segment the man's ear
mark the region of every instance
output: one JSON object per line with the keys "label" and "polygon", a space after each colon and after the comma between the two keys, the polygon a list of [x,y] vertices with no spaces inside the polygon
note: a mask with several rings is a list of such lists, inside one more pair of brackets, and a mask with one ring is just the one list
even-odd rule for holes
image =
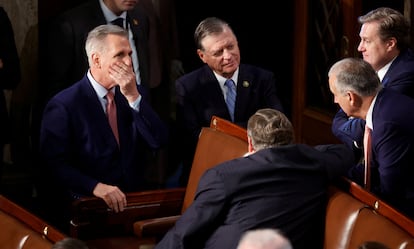
{"label": "man's ear", "polygon": [[252,143],[252,140],[250,136],[248,136],[248,152],[250,153],[255,152],[255,148],[254,150]]}
{"label": "man's ear", "polygon": [[348,91],[347,93],[349,100],[350,105],[356,107],[360,107],[362,104],[362,100],[360,96],[351,91]]}
{"label": "man's ear", "polygon": [[388,51],[392,50],[392,49],[397,47],[397,41],[395,37],[391,37],[391,39],[390,37],[386,43],[387,49]]}
{"label": "man's ear", "polygon": [[97,53],[94,53],[91,55],[92,59],[92,63],[94,64],[90,66],[94,66],[95,68],[99,68],[101,67],[100,62],[100,58],[98,54]]}
{"label": "man's ear", "polygon": [[204,58],[205,54],[204,53],[201,49],[197,49],[197,53],[200,59],[205,63],[206,63]]}

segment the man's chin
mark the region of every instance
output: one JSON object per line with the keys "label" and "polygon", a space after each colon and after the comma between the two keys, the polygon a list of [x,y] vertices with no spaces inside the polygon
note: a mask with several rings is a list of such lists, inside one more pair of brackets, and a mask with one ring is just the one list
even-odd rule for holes
{"label": "man's chin", "polygon": [[135,8],[136,4],[137,6],[138,1],[127,1],[123,3],[123,4],[125,8],[125,10],[130,10],[134,8]]}

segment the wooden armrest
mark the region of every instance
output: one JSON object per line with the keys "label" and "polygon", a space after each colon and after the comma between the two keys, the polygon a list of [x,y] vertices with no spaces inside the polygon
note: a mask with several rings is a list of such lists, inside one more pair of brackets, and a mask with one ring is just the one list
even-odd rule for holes
{"label": "wooden armrest", "polygon": [[213,115],[210,123],[210,127],[217,130],[222,132],[239,138],[247,142],[247,133],[245,128],[235,124],[225,119]]}
{"label": "wooden armrest", "polygon": [[52,243],[56,243],[57,241],[61,240],[66,237],[66,235],[53,226],[48,223],[25,208],[12,201],[6,197],[0,194],[0,213],[3,213],[21,222],[25,226],[42,236],[46,239]]}
{"label": "wooden armrest", "polygon": [[86,239],[98,237],[103,237],[111,235],[133,234],[133,223],[138,220],[177,215],[181,213],[181,209],[185,192],[185,188],[176,188],[172,189],[165,189],[126,193],[127,205],[123,212],[116,213],[111,210],[102,199],[94,197],[81,198],[72,204],[71,236]]}
{"label": "wooden armrest", "polygon": [[160,238],[171,228],[172,228],[180,216],[181,215],[174,215],[176,216],[172,216],[150,219],[137,221],[133,223],[134,234],[141,238],[149,237],[153,237]]}

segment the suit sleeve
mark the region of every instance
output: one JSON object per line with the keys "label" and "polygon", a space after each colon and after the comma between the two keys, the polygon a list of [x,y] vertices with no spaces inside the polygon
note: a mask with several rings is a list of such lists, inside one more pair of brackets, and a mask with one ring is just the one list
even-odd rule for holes
{"label": "suit sleeve", "polygon": [[190,207],[185,211],[175,225],[164,237],[157,245],[155,249],[162,249],[166,248],[173,249],[182,249],[201,248],[216,227],[215,224],[222,213],[226,202],[226,197],[222,178],[218,175],[216,170],[210,168],[201,178],[196,193],[194,201]]}
{"label": "suit sleeve", "polygon": [[263,88],[264,98],[266,102],[265,106],[284,112],[284,109],[280,100],[278,93],[277,83],[273,73],[270,73],[269,77],[270,77],[266,82],[268,83],[264,85],[267,87],[264,90]]}
{"label": "suit sleeve", "polygon": [[73,163],[73,155],[71,151],[71,137],[73,134],[69,132],[71,124],[69,118],[70,115],[64,105],[57,101],[51,100],[45,109],[41,126],[40,137],[40,151],[49,168],[54,174],[58,176],[58,180],[65,186],[69,186],[69,188],[80,193],[86,192],[91,193],[98,182],[97,180],[79,171]]}
{"label": "suit sleeve", "polygon": [[404,195],[405,191],[403,185],[405,184],[404,177],[404,172],[412,166],[411,156],[410,156],[412,144],[411,137],[401,133],[401,128],[395,127],[395,125],[391,123],[387,123],[386,125],[375,127],[375,136],[373,133],[373,144],[375,144],[373,151],[376,156],[376,162],[378,165],[378,170],[380,182],[380,189],[372,189],[382,196],[387,200],[402,198],[405,196],[397,197],[398,194]]}
{"label": "suit sleeve", "polygon": [[326,145],[319,145],[314,147],[321,152],[322,152],[321,157],[325,163],[329,181],[333,181],[340,176],[345,176],[347,172],[354,164],[354,155],[351,149],[349,149],[346,145],[338,144],[330,144]]}
{"label": "suit sleeve", "polygon": [[365,125],[365,121],[361,119],[357,118],[349,118],[341,108],[336,114],[333,120],[332,125],[332,133],[340,140],[344,143],[350,148],[355,147],[354,140],[358,146],[362,146],[363,142],[364,129]]}
{"label": "suit sleeve", "polygon": [[135,121],[135,125],[137,130],[144,139],[150,148],[157,149],[167,144],[168,136],[168,130],[166,125],[159,117],[149,104],[143,99],[141,100],[139,112],[134,111]]}

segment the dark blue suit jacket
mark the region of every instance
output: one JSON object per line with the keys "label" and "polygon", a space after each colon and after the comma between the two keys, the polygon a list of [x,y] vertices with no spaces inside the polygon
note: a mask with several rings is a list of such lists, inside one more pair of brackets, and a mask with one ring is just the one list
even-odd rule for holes
{"label": "dark blue suit jacket", "polygon": [[[223,94],[219,84],[212,70],[206,64],[200,68],[183,76],[176,81],[177,109],[177,121],[181,136],[180,138],[184,144],[180,146],[185,153],[184,157],[187,164],[191,163],[198,137],[202,127],[209,126],[212,116],[215,115],[231,121],[231,118]],[[248,119],[259,109],[264,108],[272,108],[283,111],[282,105],[277,95],[277,85],[273,73],[269,71],[250,65],[240,64],[237,86],[237,92],[234,115],[236,124],[246,127]]]}
{"label": "dark blue suit jacket", "polygon": [[318,249],[323,248],[324,221],[328,186],[337,176],[344,175],[353,164],[353,153],[344,145],[331,145],[321,146],[317,149],[304,145],[290,145],[276,148],[264,149],[249,156],[236,159],[226,162],[206,171],[200,180],[194,201],[182,215],[175,225],[154,248],[159,249],[183,249],[218,248],[235,249],[243,232],[252,229],[270,227],[280,229],[291,241],[295,249],[313,248]]}
{"label": "dark blue suit jacket", "polygon": [[123,95],[116,88],[115,99],[117,110],[118,126],[120,141],[120,149],[118,146],[102,106],[87,76],[70,87],[60,92],[49,101],[44,112],[41,128],[40,147],[41,153],[47,164],[59,182],[68,190],[77,194],[90,196],[95,186],[99,182],[118,186],[123,192],[136,191],[147,187],[144,179],[146,167],[145,152],[149,149],[156,149],[165,144],[167,137],[167,129],[157,115],[145,101],[141,101],[139,113],[132,109]]}
{"label": "dark blue suit jacket", "polygon": [[[409,49],[400,54],[393,62],[384,77],[382,81],[383,86],[414,98],[414,52]],[[333,119],[332,128],[333,134],[339,139],[351,147],[353,147],[354,141],[360,146],[362,145],[365,123],[365,121],[361,119],[349,119],[345,113],[340,109]]]}
{"label": "dark blue suit jacket", "polygon": [[[373,120],[372,142],[371,181],[371,190],[381,198],[387,201],[395,207],[399,209],[414,218],[414,163],[414,99],[395,92],[388,89],[383,89],[378,95],[374,107],[372,116]],[[359,164],[350,177],[360,183],[363,175],[363,166]]]}

